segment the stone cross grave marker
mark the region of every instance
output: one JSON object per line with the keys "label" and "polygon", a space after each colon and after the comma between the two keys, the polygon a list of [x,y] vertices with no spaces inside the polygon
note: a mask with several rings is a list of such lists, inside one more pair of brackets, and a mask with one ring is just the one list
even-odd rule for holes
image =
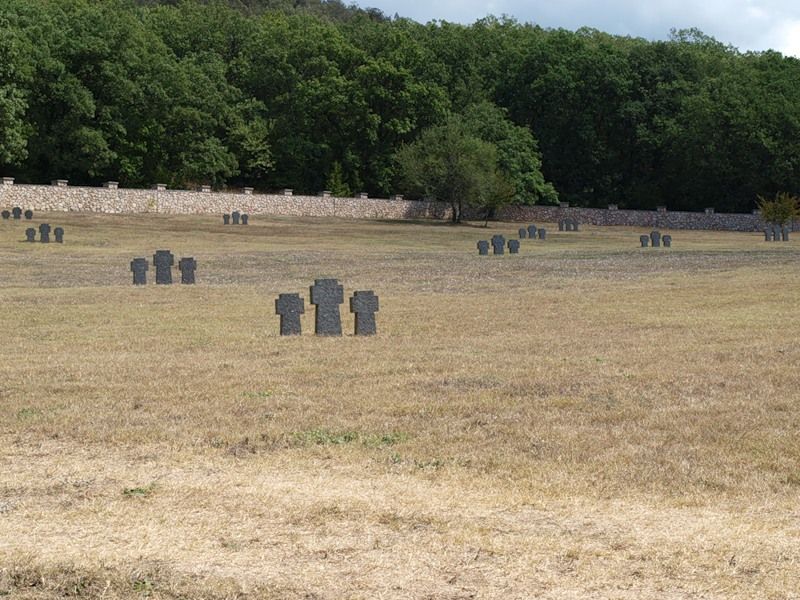
{"label": "stone cross grave marker", "polygon": [[479,255],[482,256],[488,256],[489,246],[489,242],[485,240],[482,240],[477,243],[477,247],[479,251]]}
{"label": "stone cross grave marker", "polygon": [[60,227],[56,227],[54,230],[55,241],[58,243],[63,243],[64,228]]}
{"label": "stone cross grave marker", "polygon": [[342,334],[341,320],[339,306],[344,301],[343,288],[336,279],[317,279],[310,289],[310,303],[316,306],[315,315],[315,335],[326,335],[337,336]]}
{"label": "stone cross grave marker", "polygon": [[662,243],[664,247],[671,247],[671,239],[672,241],[671,235],[667,234],[662,237]]}
{"label": "stone cross grave marker", "polygon": [[237,211],[233,211],[231,214],[232,221],[233,225],[239,225],[240,223],[240,213]]}
{"label": "stone cross grave marker", "polygon": [[25,233],[26,235],[26,241],[29,242],[35,242],[36,233],[36,229],[32,228],[28,228]]}
{"label": "stone cross grave marker", "polygon": [[39,225],[40,239],[41,243],[49,243],[50,239],[49,235],[51,230],[51,226],[47,223],[43,223]]}
{"label": "stone cross grave marker", "polygon": [[10,211],[6,210],[3,210],[1,214],[2,214],[2,218],[3,220],[7,220],[9,219],[11,215]]}
{"label": "stone cross grave marker", "polygon": [[529,225],[527,229],[528,231],[528,235],[529,239],[536,239],[537,235],[537,229],[535,225]]}
{"label": "stone cross grave marker", "polygon": [[24,211],[24,218],[27,220],[32,220],[33,218],[33,211],[29,209]]}
{"label": "stone cross grave marker", "polygon": [[558,230],[561,231],[565,231],[566,224],[564,219],[560,219],[558,222]]}
{"label": "stone cross grave marker", "polygon": [[244,225],[248,225],[249,217],[250,216],[246,213],[242,213],[240,219],[241,217],[241,224]]}
{"label": "stone cross grave marker", "polygon": [[643,248],[647,248],[649,243],[650,237],[647,235],[641,235],[640,238],[641,247]]}
{"label": "stone cross grave marker", "polygon": [[301,335],[301,322],[300,315],[304,314],[304,299],[295,293],[282,293],[275,301],[275,313],[280,316],[280,336]]}
{"label": "stone cross grave marker", "polygon": [[22,214],[22,209],[19,207],[14,207],[12,210],[12,215],[14,220],[18,220],[21,218]]}
{"label": "stone cross grave marker", "polygon": [[153,262],[156,268],[156,284],[162,284],[167,285],[172,284],[172,275],[171,268],[174,264],[174,255],[168,250],[157,250],[153,258]]}
{"label": "stone cross grave marker", "polygon": [[228,214],[223,214],[223,224],[226,225],[230,224],[230,215]]}
{"label": "stone cross grave marker", "polygon": [[493,247],[493,255],[504,255],[505,239],[501,234],[496,234],[491,238],[491,243]]}
{"label": "stone cross grave marker", "polygon": [[133,274],[133,285],[146,285],[146,274],[149,268],[146,258],[134,258],[130,265],[130,269]]}
{"label": "stone cross grave marker", "polygon": [[522,239],[526,239],[527,235],[527,230],[524,228],[520,228],[518,231],[519,238]]}
{"label": "stone cross grave marker", "polygon": [[790,229],[788,226],[783,226],[781,233],[782,233],[782,241],[787,242],[789,241],[789,237]]}
{"label": "stone cross grave marker", "polygon": [[773,226],[773,240],[777,242],[781,240],[781,226],[777,224]]}
{"label": "stone cross grave marker", "polygon": [[577,232],[579,232],[579,225],[580,225],[578,221],[573,219],[572,222],[572,231]]}
{"label": "stone cross grave marker", "polygon": [[538,236],[540,240],[546,240],[546,235],[547,231],[543,228],[539,228],[537,231]]}
{"label": "stone cross grave marker", "polygon": [[519,254],[520,244],[519,240],[513,239],[508,241],[508,245],[509,253],[512,254]]}
{"label": "stone cross grave marker", "polygon": [[181,284],[195,284],[195,273],[197,266],[196,260],[192,257],[184,257],[179,260],[178,267],[181,273]]}
{"label": "stone cross grave marker", "polygon": [[651,243],[652,247],[660,247],[661,235],[659,231],[655,230],[650,233]]}
{"label": "stone cross grave marker", "polygon": [[767,242],[771,241],[772,233],[772,232],[771,228],[766,228],[762,231],[764,231],[765,239]]}
{"label": "stone cross grave marker", "polygon": [[379,299],[372,290],[366,291],[356,291],[350,299],[350,312],[355,314],[355,335],[359,336],[376,334],[376,323],[375,314],[379,309]]}

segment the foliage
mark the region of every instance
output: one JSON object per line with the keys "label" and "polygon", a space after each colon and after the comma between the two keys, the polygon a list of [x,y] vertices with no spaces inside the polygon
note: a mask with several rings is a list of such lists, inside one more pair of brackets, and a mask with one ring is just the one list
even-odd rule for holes
{"label": "foliage", "polygon": [[456,117],[451,117],[445,124],[426,129],[416,141],[401,148],[396,156],[401,180],[413,194],[449,203],[452,210],[452,222],[461,222],[464,206],[488,206],[502,197],[497,185],[497,154],[495,146],[472,135],[464,123]]}
{"label": "foliage", "polygon": [[[487,17],[467,26],[443,22],[423,24],[333,0],[61,0],[0,0],[0,171],[24,183],[66,178],[77,184],[97,184],[109,178],[136,186],[161,181],[177,186],[201,183],[314,192],[336,186],[339,194],[361,189],[375,195],[413,191],[393,187],[401,178],[395,154],[457,115],[470,136],[494,147],[496,168],[482,186],[497,189],[499,179],[512,186],[514,203],[553,203],[561,198],[576,205],[652,208],[658,205],[687,210],[750,211],[758,194],[797,193],[800,179],[800,61],[774,52],[742,53],[694,29],[674,31],[669,40],[655,42],[606,34],[595,30],[550,30],[504,18]],[[487,207],[491,193],[475,193]]]}
{"label": "foliage", "polygon": [[800,217],[800,202],[797,197],[785,192],[778,192],[773,199],[769,199],[759,196],[757,205],[760,211],[762,220],[766,223],[781,225],[791,223],[793,219]]}

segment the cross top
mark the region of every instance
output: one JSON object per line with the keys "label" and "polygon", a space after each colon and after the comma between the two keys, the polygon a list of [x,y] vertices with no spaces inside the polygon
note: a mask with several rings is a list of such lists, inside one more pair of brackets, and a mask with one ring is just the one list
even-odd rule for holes
{"label": "cross top", "polygon": [[315,305],[336,304],[341,304],[344,302],[343,287],[336,279],[316,279],[314,285],[310,287],[311,303]]}
{"label": "cross top", "polygon": [[157,250],[153,257],[153,262],[156,266],[163,267],[168,267],[174,265],[174,255],[168,250]]}
{"label": "cross top", "polygon": [[356,291],[350,301],[351,307],[351,312],[355,313],[370,312],[377,312],[379,309],[379,300],[372,290],[368,291]]}

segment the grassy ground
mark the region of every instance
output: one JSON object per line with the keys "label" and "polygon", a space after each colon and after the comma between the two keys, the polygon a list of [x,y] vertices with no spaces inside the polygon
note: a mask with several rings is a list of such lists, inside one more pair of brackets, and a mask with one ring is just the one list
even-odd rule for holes
{"label": "grassy ground", "polygon": [[[524,241],[521,256],[478,258],[475,243],[500,231],[510,236],[519,225],[462,226],[254,217],[247,227],[221,226],[218,217],[54,215],[40,217],[66,230],[64,246],[22,243],[27,223],[0,222],[0,306],[4,320],[0,355],[0,594],[18,598],[411,598],[800,598],[800,236],[789,243],[765,243],[761,234],[673,231],[673,249],[640,249],[642,230],[588,227],[580,233],[551,233],[548,242]],[[316,339],[307,287],[319,277],[337,277],[346,291],[373,289],[380,297],[377,338],[355,338],[346,303],[342,308],[345,337]],[[159,286],[133,287],[128,262],[163,248],[198,259],[198,286]],[[273,300],[282,292],[301,292],[307,303],[301,338],[279,338]]]}

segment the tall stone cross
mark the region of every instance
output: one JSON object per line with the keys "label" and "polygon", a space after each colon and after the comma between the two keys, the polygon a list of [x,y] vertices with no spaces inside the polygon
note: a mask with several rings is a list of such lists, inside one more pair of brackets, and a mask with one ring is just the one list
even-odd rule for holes
{"label": "tall stone cross", "polygon": [[22,209],[19,207],[13,207],[12,209],[12,213],[13,219],[17,220],[21,219],[22,213]]}
{"label": "tall stone cross", "polygon": [[299,294],[291,293],[280,294],[275,301],[275,308],[276,314],[280,315],[280,336],[301,335],[301,322],[300,315],[304,314],[304,300]]}
{"label": "tall stone cross", "polygon": [[58,243],[63,243],[64,228],[60,227],[56,227],[54,230],[55,241]]}
{"label": "tall stone cross", "polygon": [[43,243],[49,243],[50,239],[49,235],[51,230],[51,226],[47,223],[43,223],[39,225],[40,241]]}
{"label": "tall stone cross", "polygon": [[525,239],[527,236],[527,229],[525,228],[520,228],[518,231],[519,238],[521,239]]}
{"label": "tall stone cross", "polygon": [[230,224],[230,215],[228,214],[223,214],[223,224],[226,225]]}
{"label": "tall stone cross", "polygon": [[234,211],[231,214],[232,222],[235,226],[240,224],[240,214],[238,211]]}
{"label": "tall stone cross", "polygon": [[344,301],[343,288],[336,279],[316,279],[314,285],[310,287],[310,302],[316,306],[315,317],[315,334],[320,335],[326,335],[337,336],[342,334],[341,320],[339,306]]}
{"label": "tall stone cross", "polygon": [[171,268],[174,264],[174,255],[168,250],[157,250],[153,258],[153,262],[156,268],[156,284],[172,284],[172,275]]}
{"label": "tall stone cross", "polygon": [[26,236],[26,241],[29,242],[35,242],[36,230],[36,229],[32,228],[27,228],[25,232]]}
{"label": "tall stone cross", "polygon": [[493,249],[493,255],[504,255],[505,239],[502,235],[498,234],[492,237],[491,242]]}
{"label": "tall stone cross", "polygon": [[535,225],[529,225],[527,229],[528,229],[528,235],[529,239],[536,239],[537,229]]}
{"label": "tall stone cross", "polygon": [[135,258],[130,264],[130,269],[133,274],[133,285],[146,285],[146,274],[149,268],[146,258]]}
{"label": "tall stone cross", "polygon": [[181,284],[195,284],[195,273],[197,266],[196,260],[192,257],[182,257],[178,263],[178,267],[181,273]]}
{"label": "tall stone cross", "polygon": [[373,291],[356,291],[350,299],[350,312],[356,314],[355,323],[355,335],[376,335],[376,323],[375,314],[379,309],[379,298],[375,295]]}

